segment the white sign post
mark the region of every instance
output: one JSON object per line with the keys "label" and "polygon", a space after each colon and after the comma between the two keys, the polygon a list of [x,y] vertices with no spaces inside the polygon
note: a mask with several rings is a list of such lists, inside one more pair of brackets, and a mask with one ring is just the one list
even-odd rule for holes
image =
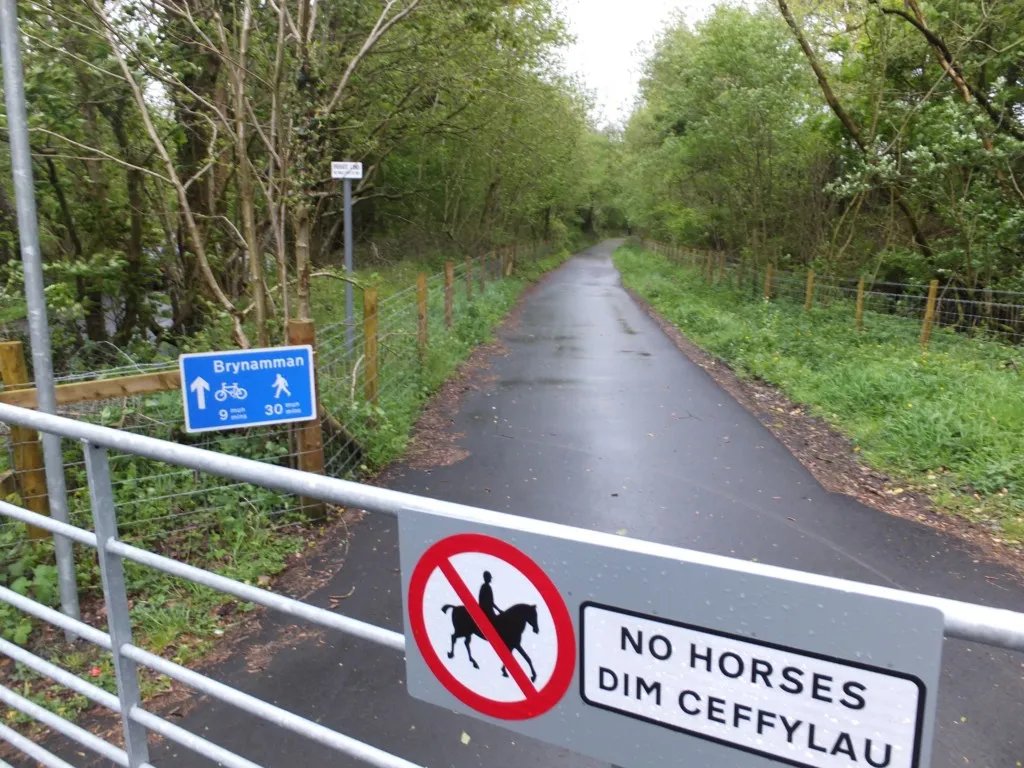
{"label": "white sign post", "polygon": [[331,178],[335,180],[353,180],[351,179],[359,180],[363,178],[363,165],[361,162],[331,161]]}
{"label": "white sign post", "polygon": [[[358,180],[363,179],[363,164],[359,162],[331,161],[331,179],[342,179],[344,183],[343,200],[345,267],[347,276],[351,278],[353,267],[353,256],[351,183],[353,179]],[[346,301],[346,350],[351,352],[354,342],[353,293],[352,283],[346,283],[345,289]]]}

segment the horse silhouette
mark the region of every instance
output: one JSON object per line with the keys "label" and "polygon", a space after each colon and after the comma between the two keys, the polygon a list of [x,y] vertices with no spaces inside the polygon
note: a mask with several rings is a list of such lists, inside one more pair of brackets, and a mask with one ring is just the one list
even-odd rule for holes
{"label": "horse silhouette", "polygon": [[[536,681],[537,675],[530,658],[521,645],[521,639],[527,625],[531,627],[534,633],[539,633],[536,605],[516,604],[496,616],[492,620],[493,627],[509,651],[518,651],[530,667],[532,683]],[[446,613],[451,609],[451,615],[453,632],[451,638],[451,649],[448,654],[449,659],[454,658],[456,640],[463,638],[468,657],[475,669],[480,669],[471,652],[470,643],[474,635],[486,639],[464,605],[445,604],[441,610]],[[502,676],[508,677],[507,669],[502,665]]]}

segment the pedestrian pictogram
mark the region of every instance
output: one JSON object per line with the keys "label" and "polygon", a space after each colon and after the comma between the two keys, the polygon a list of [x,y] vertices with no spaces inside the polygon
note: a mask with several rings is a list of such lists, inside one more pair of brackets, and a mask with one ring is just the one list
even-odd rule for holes
{"label": "pedestrian pictogram", "polygon": [[292,395],[288,385],[288,381],[281,374],[277,374],[272,386],[274,390],[274,398],[279,400],[282,394],[283,394],[289,397]]}
{"label": "pedestrian pictogram", "polygon": [[456,698],[482,714],[501,719],[524,720],[546,713],[561,700],[573,678],[577,649],[571,616],[561,595],[544,571],[523,552],[502,540],[479,534],[460,534],[440,540],[423,554],[410,577],[407,605],[412,633],[423,659],[441,684]]}

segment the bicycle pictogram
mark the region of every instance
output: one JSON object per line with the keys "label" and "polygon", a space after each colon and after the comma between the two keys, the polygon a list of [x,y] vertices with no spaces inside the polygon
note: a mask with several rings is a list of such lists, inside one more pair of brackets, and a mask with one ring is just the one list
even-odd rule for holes
{"label": "bicycle pictogram", "polygon": [[220,389],[215,392],[214,397],[219,402],[225,402],[230,397],[237,400],[245,400],[248,395],[248,391],[240,386],[237,382],[230,384],[222,381]]}

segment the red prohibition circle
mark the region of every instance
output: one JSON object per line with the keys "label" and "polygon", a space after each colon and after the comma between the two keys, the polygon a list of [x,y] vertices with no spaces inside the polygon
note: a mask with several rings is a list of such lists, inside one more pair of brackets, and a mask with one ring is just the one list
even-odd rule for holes
{"label": "red prohibition circle", "polygon": [[[559,702],[571,684],[576,664],[576,647],[573,624],[567,606],[550,578],[535,562],[518,549],[504,541],[481,534],[459,534],[441,540],[430,547],[419,560],[410,579],[407,606],[412,633],[424,661],[443,686],[462,703],[487,716],[507,720],[525,720],[544,714]],[[433,572],[455,555],[466,552],[480,553],[497,557],[518,570],[539,592],[553,619],[557,646],[555,668],[550,678],[542,688],[530,692],[524,691],[524,700],[511,702],[498,701],[477,693],[458,680],[445,664],[429,639],[424,618],[424,599],[427,582]]]}

